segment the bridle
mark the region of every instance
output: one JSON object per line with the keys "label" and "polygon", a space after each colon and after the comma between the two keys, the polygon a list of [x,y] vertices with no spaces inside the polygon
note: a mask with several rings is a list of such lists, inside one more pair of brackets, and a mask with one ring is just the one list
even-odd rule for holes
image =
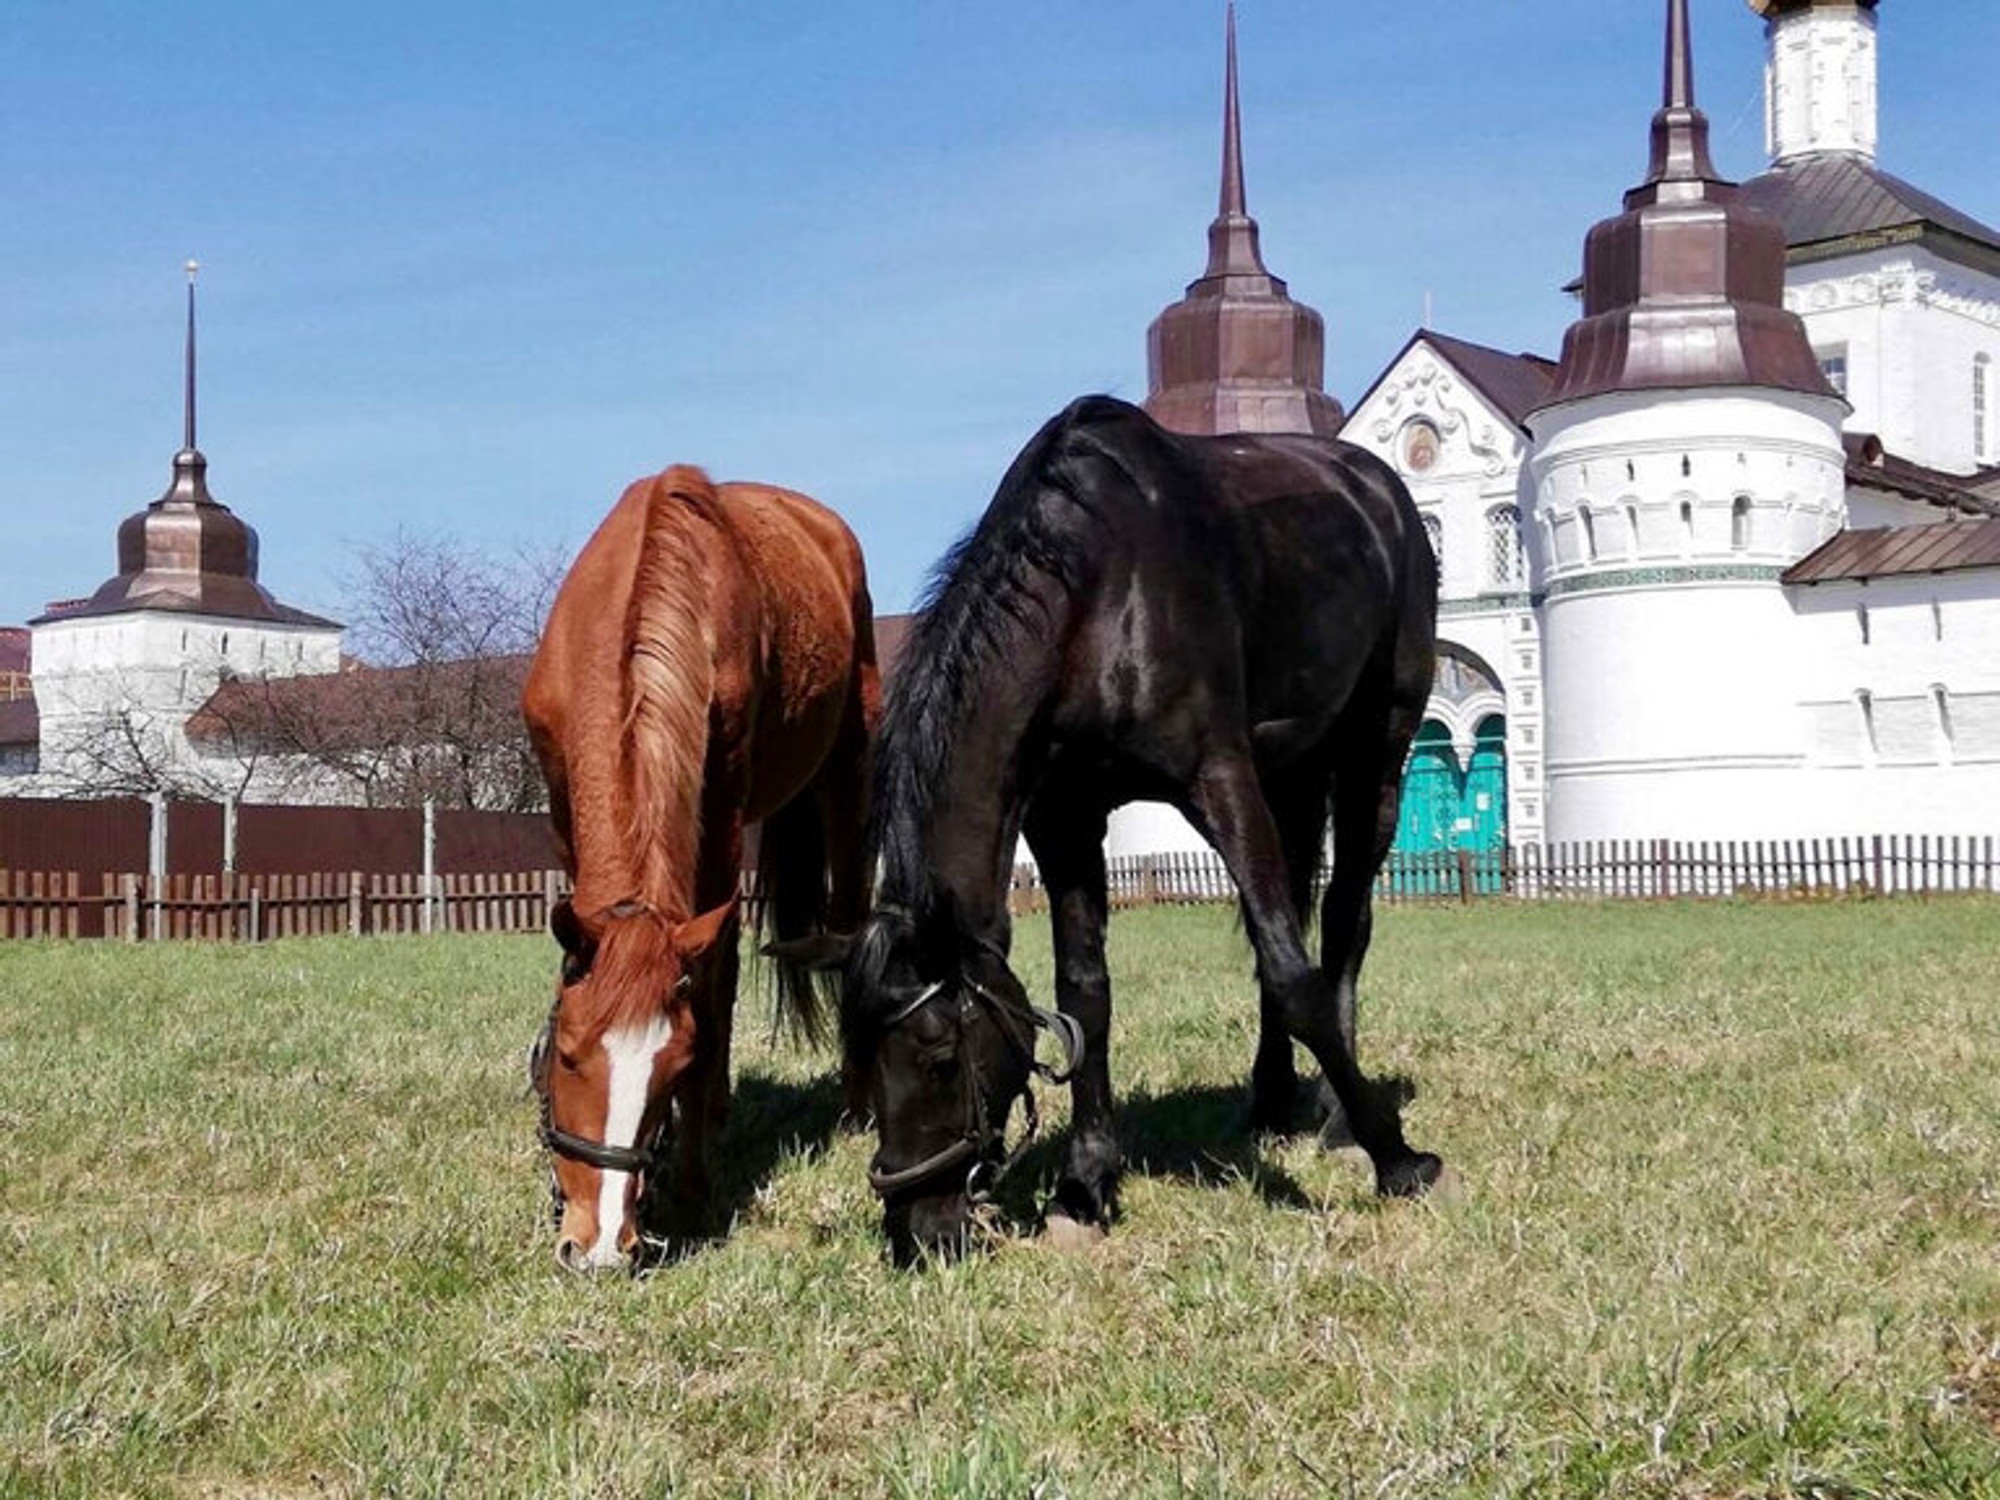
{"label": "bridle", "polygon": [[[958,1139],[907,1167],[891,1170],[882,1168],[879,1150],[868,1169],[868,1181],[876,1193],[887,1200],[965,1168],[966,1197],[976,1201],[988,1197],[1039,1137],[1040,1118],[1031,1080],[1038,1075],[1053,1085],[1069,1081],[1086,1056],[1082,1026],[1069,1015],[1000,996],[962,968],[957,976],[960,992],[956,1013],[961,1041],[973,1016],[981,1006],[993,1015],[1000,1032],[1017,1054],[1025,1055],[1029,1066],[1019,1094],[1023,1104],[1024,1134],[1010,1151],[1005,1144],[1006,1111],[997,1126],[990,1123],[981,1071],[970,1058],[965,1059],[965,1112]],[[910,1020],[948,990],[947,981],[931,982],[905,999],[879,1026],[885,1032]],[[1060,1068],[1035,1057],[1034,1032],[1045,1029],[1058,1039],[1066,1056]],[[1004,963],[1005,955],[984,942],[980,943]]]}
{"label": "bridle", "polygon": [[[554,1036],[562,999],[560,987],[542,1030],[529,1052],[529,1079],[539,1101],[538,1138],[551,1153],[590,1165],[602,1171],[617,1171],[646,1176],[650,1187],[654,1167],[671,1127],[671,1109],[662,1111],[658,1122],[644,1140],[626,1148],[564,1131],[553,1123],[550,1081],[554,1060]],[[600,915],[603,919],[659,914],[647,903],[625,901],[606,908]],[[550,1190],[553,1214],[559,1222],[565,1199],[551,1167]],[[681,996],[691,987],[693,974],[683,973],[676,982],[674,993]]]}

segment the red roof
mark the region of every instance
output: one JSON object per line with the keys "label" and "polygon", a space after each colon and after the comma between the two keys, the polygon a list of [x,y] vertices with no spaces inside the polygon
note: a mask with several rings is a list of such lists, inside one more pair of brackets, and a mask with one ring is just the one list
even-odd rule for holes
{"label": "red roof", "polygon": [[1513,354],[1419,328],[1385,367],[1382,375],[1352,408],[1357,413],[1407,354],[1418,342],[1429,343],[1467,382],[1519,428],[1527,414],[1543,402],[1552,386],[1557,367],[1553,361],[1530,353]]}
{"label": "red roof", "polygon": [[284,751],[348,751],[380,747],[423,737],[424,728],[463,703],[482,675],[497,677],[480,696],[483,703],[516,703],[530,662],[527,656],[501,656],[413,667],[344,666],[341,671],[276,678],[237,678],[222,684],[189,719],[185,731],[195,743],[235,742]]}
{"label": "red roof", "polygon": [[1815,584],[1824,582],[1926,574],[2000,566],[2000,517],[1979,520],[1842,531],[1792,566],[1781,576],[1785,584]]}
{"label": "red roof", "polygon": [[1843,436],[1846,453],[1846,478],[1850,484],[1915,500],[1968,516],[2000,516],[2000,496],[1980,489],[1991,482],[1991,474],[1956,475],[1924,466],[1886,451],[1874,434],[1849,434]]}

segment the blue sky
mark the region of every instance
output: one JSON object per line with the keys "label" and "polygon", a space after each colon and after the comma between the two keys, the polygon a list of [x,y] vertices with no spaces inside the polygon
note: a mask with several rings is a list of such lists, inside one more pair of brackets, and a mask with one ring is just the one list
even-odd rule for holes
{"label": "blue sky", "polygon": [[[261,530],[264,581],[284,600],[335,614],[352,551],[408,527],[501,549],[549,538],[579,544],[627,481],[677,460],[808,489],[845,513],[867,548],[879,610],[905,608],[937,553],[980,511],[1010,457],[1048,414],[1085,390],[1143,397],[1145,326],[1200,270],[1216,189],[1221,81],[1221,0],[741,3],[128,4],[7,0],[0,13],[0,432],[9,471],[0,622],[22,620],[110,574],[116,523],[162,491],[180,432],[181,261],[202,260],[202,439],[214,492]],[[1427,291],[1442,330],[1506,348],[1557,352],[1584,233],[1641,174],[1657,85],[1664,0],[1241,0],[1239,22],[1249,195],[1272,269],[1327,318],[1330,389],[1351,405],[1421,321]],[[1989,0],[1888,0],[1883,7],[1883,166],[1991,223],[2000,213],[1980,81],[2000,47],[2000,7]],[[1725,173],[1762,169],[1762,26],[1740,0],[1693,0],[1699,89]]]}

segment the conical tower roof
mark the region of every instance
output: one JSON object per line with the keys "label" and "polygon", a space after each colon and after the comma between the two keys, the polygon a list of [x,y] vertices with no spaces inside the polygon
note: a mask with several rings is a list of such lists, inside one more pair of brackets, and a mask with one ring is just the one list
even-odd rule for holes
{"label": "conical tower roof", "polygon": [[1708,118],[1695,106],[1693,61],[1686,0],[1668,0],[1664,101],[1653,121],[1649,169],[1644,181],[1625,195],[1624,212],[1593,227],[1585,244],[1584,316],[1569,329],[1549,405],[1620,391],[1721,386],[1760,386],[1834,398],[1799,318],[1783,308],[1786,240],[1779,222],[1750,207],[1734,185],[1720,178],[1710,155]]}
{"label": "conical tower roof", "polygon": [[255,530],[209,494],[206,481],[207,460],[196,444],[196,345],[195,262],[188,262],[188,284],[183,447],[172,458],[172,479],[165,494],[121,523],[117,536],[118,573],[102,584],[82,606],[62,609],[62,617],[115,614],[143,610],[167,610],[266,622],[326,625],[333,623],[280,604],[258,582],[258,539]]}
{"label": "conical tower roof", "polygon": [[1324,326],[1318,312],[1289,298],[1285,282],[1270,273],[1262,260],[1258,226],[1246,207],[1237,73],[1234,4],[1226,14],[1226,63],[1222,171],[1218,214],[1208,229],[1209,255],[1204,275],[1189,285],[1183,300],[1165,309],[1148,330],[1148,394],[1144,408],[1167,428],[1184,433],[1293,432],[1333,435],[1344,420],[1339,403],[1323,390]]}

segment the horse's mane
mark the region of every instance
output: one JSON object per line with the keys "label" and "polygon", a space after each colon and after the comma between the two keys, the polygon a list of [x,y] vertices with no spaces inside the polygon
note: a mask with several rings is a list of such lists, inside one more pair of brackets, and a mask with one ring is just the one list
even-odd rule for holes
{"label": "horse's mane", "polygon": [[1095,518],[1086,481],[1074,461],[1085,456],[1115,459],[1084,428],[1090,418],[1127,411],[1122,405],[1085,397],[1051,420],[1014,460],[981,520],[954,544],[934,568],[887,689],[878,743],[868,845],[880,871],[881,892],[923,920],[932,915],[938,899],[922,844],[969,710],[994,671],[1019,675],[1060,648],[1061,623],[1051,597],[1066,604],[1082,583],[1091,561],[1085,542]]}
{"label": "horse's mane", "polygon": [[646,520],[625,633],[624,708],[621,748],[629,783],[629,838],[638,855],[639,899],[677,920],[692,914],[693,877],[700,836],[700,812],[713,682],[714,631],[702,561],[706,551],[693,511],[714,512],[717,492],[700,469],[676,465],[656,478],[647,499]]}
{"label": "horse's mane", "polygon": [[598,981],[589,992],[604,997],[603,1025],[632,1018],[660,997],[654,977],[672,946],[670,925],[692,914],[713,677],[714,630],[703,563],[706,551],[697,511],[715,515],[716,490],[699,468],[674,466],[652,480],[645,498],[645,518],[623,638],[622,677],[623,707],[618,756],[626,793],[626,842],[636,887],[628,897],[646,910],[608,922],[591,968]]}

